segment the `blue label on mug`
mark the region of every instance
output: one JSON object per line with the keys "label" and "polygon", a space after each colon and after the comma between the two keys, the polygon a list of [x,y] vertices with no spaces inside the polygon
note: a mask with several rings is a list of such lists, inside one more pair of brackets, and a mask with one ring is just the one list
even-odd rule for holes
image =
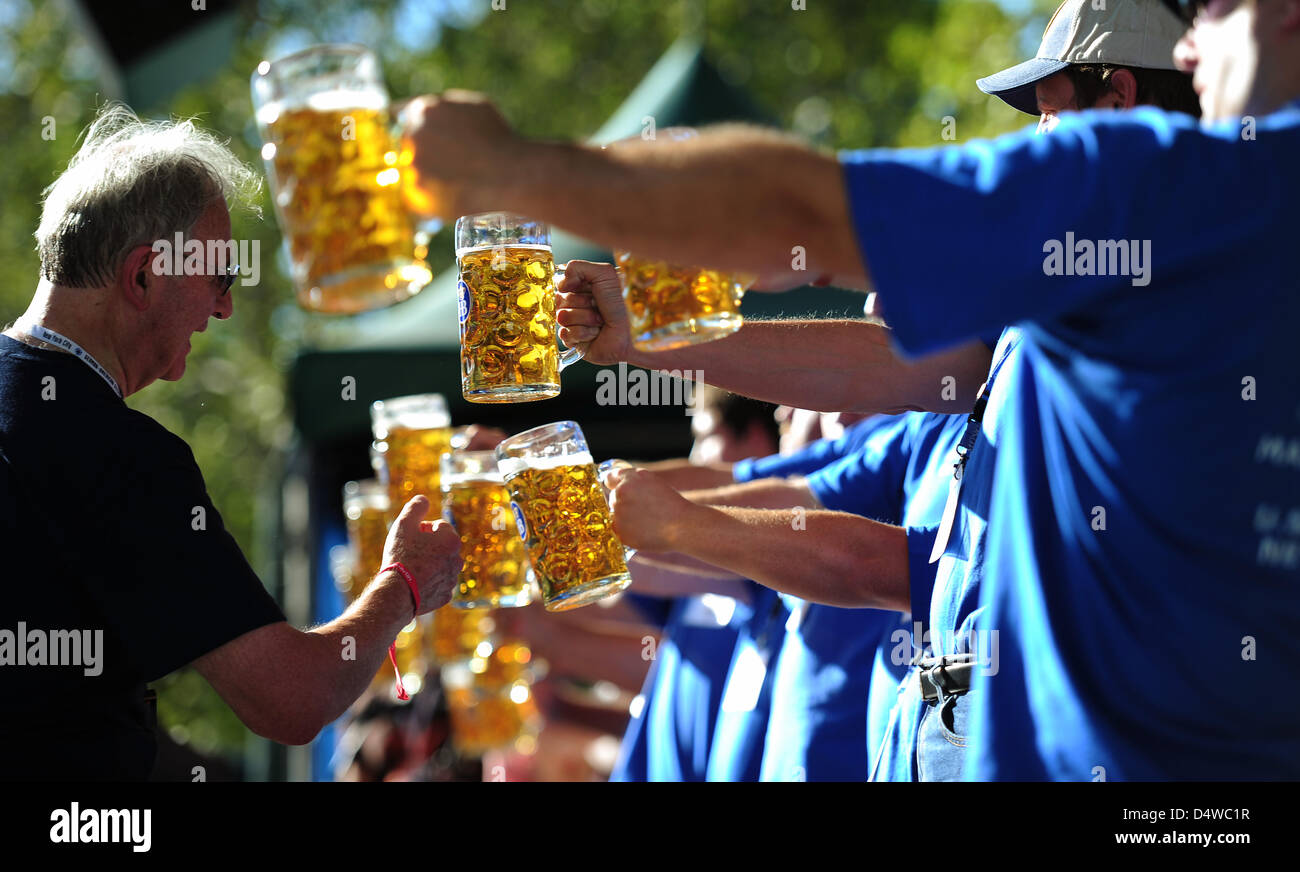
{"label": "blue label on mug", "polygon": [[526,543],[528,538],[527,531],[527,524],[523,513],[518,503],[512,500],[511,506],[515,519],[519,535],[522,541]]}
{"label": "blue label on mug", "polygon": [[458,297],[458,322],[463,325],[468,320],[471,304],[471,299],[468,285],[465,281],[459,280],[457,285]]}

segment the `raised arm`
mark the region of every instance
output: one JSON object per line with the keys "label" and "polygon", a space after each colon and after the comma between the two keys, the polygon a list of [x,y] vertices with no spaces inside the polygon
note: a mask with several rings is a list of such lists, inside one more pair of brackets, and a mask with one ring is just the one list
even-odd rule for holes
{"label": "raised arm", "polygon": [[[379,574],[342,616],[322,626],[302,632],[281,621],[251,631],[195,660],[193,664],[252,732],[285,744],[306,744],[339,715],[365,690],[386,656],[388,646],[415,615],[413,597],[402,575],[391,570]],[[459,536],[444,521],[422,522],[430,504],[425,497],[416,497],[404,507],[385,544],[384,566],[400,560],[417,580],[421,595],[421,615],[448,603],[461,567]]]}
{"label": "raised arm", "polygon": [[894,350],[889,329],[873,322],[843,320],[748,321],[741,330],[721,340],[676,350],[650,353],[636,350],[632,345],[620,280],[612,265],[572,260],[568,265],[557,309],[561,341],[584,347],[586,360],[598,364],[628,363],[653,369],[700,372],[705,382],[756,399],[813,410],[892,414],[910,410],[956,413],[968,412],[992,361],[989,347],[978,340],[917,360],[906,360]]}
{"label": "raised arm", "polygon": [[[573,144],[528,142],[516,135],[492,104],[481,95],[455,91],[411,101],[404,111],[408,151],[423,196],[412,204],[450,220],[476,212],[504,210],[546,221],[600,244],[685,263],[760,273],[765,288],[791,288],[820,279],[848,287],[865,288],[869,282],[852,229],[842,170],[833,155],[821,153],[791,135],[756,127],[729,125],[703,130],[698,137],[679,142],[637,142],[610,149]],[[792,269],[797,247],[805,259],[804,270]]]}
{"label": "raised arm", "polygon": [[822,511],[717,508],[695,504],[640,469],[618,469],[609,474],[615,530],[627,545],[657,552],[680,552],[726,569],[764,585],[815,602],[844,607],[869,607],[907,612],[910,608],[908,551],[905,530],[845,513]]}

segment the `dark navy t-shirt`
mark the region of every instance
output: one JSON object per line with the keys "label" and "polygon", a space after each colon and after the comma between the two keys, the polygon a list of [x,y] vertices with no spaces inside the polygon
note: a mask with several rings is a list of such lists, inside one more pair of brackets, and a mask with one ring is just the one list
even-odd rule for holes
{"label": "dark navy t-shirt", "polygon": [[1300,371],[1294,346],[1300,330],[1300,287],[1293,255],[1300,228],[1300,102],[1270,115],[1202,128],[1186,117],[1147,109],[1066,116],[1050,136],[1015,135],[943,149],[845,154],[842,159],[858,239],[901,345],[916,354],[940,349],[1001,324],[1020,324],[1020,361],[999,377],[1005,393],[988,505],[979,626],[999,652],[997,673],[977,676],[968,777],[1132,780],[1163,778],[1300,778],[1300,711],[1287,693],[1300,652]]}
{"label": "dark navy t-shirt", "polygon": [[[5,778],[28,780],[135,780],[149,777],[156,747],[144,686],[245,633],[285,618],[243,556],[208,497],[202,476],[187,445],[152,419],[129,408],[95,372],[70,354],[33,348],[0,335],[0,551],[6,558],[0,590],[0,771]],[[48,661],[58,632],[61,660],[78,660],[77,665],[18,665],[15,648],[21,627],[29,652],[44,638]],[[71,630],[88,644],[79,652],[71,645]]]}

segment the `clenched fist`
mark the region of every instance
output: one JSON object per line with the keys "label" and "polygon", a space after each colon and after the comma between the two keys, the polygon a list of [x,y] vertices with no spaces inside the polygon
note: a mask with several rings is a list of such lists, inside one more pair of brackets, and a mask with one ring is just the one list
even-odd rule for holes
{"label": "clenched fist", "polygon": [[712,510],[692,503],[649,470],[634,468],[616,468],[606,474],[604,481],[611,488],[610,501],[615,532],[626,546],[649,552],[673,552],[679,550],[681,531],[703,512]]}
{"label": "clenched fist", "polygon": [[414,191],[408,195],[408,206],[421,213],[452,221],[463,215],[484,211],[483,204],[474,201],[509,166],[510,152],[520,141],[496,107],[483,95],[472,92],[451,90],[442,95],[414,98],[401,111],[403,158],[414,172]]}
{"label": "clenched fist", "polygon": [[566,265],[564,278],[558,287],[556,315],[560,339],[565,345],[578,347],[588,362],[604,365],[626,361],[631,351],[630,323],[623,296],[621,280],[613,264],[573,260]]}
{"label": "clenched fist", "polygon": [[384,548],[384,566],[400,561],[415,578],[420,594],[420,614],[428,613],[448,603],[456,587],[462,564],[460,538],[452,526],[443,520],[423,521],[431,506],[427,497],[418,494],[406,504],[390,529]]}

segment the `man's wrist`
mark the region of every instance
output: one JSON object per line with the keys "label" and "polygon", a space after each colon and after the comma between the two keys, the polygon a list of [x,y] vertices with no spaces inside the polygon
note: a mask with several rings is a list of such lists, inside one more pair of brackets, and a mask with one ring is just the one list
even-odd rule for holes
{"label": "man's wrist", "polygon": [[375,576],[377,591],[382,598],[383,605],[386,612],[390,612],[409,621],[415,617],[415,610],[411,591],[406,580],[398,570],[389,566]]}

